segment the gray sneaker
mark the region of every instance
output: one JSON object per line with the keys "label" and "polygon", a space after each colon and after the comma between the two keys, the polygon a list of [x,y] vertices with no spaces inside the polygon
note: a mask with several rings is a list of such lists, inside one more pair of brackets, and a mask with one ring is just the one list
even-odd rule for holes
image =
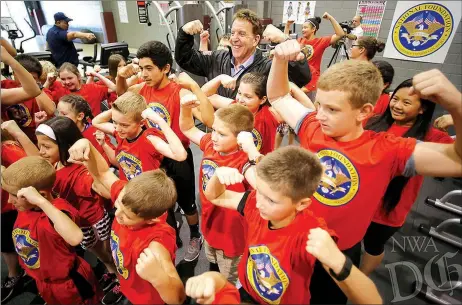
{"label": "gray sneaker", "polygon": [[184,260],[188,262],[194,261],[195,260],[199,257],[203,242],[203,237],[202,235],[199,237],[194,237],[190,239],[186,254]]}

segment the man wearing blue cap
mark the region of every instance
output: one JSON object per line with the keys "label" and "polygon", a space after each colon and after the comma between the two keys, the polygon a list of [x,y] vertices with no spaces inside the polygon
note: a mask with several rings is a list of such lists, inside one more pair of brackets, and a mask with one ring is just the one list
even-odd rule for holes
{"label": "man wearing blue cap", "polygon": [[65,15],[63,12],[59,12],[54,15],[55,25],[47,32],[46,39],[47,43],[57,67],[58,68],[65,62],[69,62],[77,66],[79,62],[78,54],[72,40],[78,38],[82,39],[82,38],[90,40],[95,39],[95,35],[93,33],[73,32],[68,32],[69,22],[73,20]]}

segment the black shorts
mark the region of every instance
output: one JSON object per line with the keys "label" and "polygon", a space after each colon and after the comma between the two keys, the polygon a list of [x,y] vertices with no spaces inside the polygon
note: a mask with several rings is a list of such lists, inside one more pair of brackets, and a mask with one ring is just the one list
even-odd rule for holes
{"label": "black shorts", "polygon": [[177,201],[179,205],[186,215],[194,215],[197,211],[197,207],[195,201],[195,182],[194,165],[193,156],[192,152],[190,148],[186,148],[187,154],[187,159],[181,162],[173,160],[169,158],[164,157],[161,167],[165,170],[167,175],[172,178],[175,183],[176,188],[178,197]]}
{"label": "black shorts", "polygon": [[365,252],[376,257],[384,252],[384,248],[386,243],[401,227],[393,227],[373,222],[371,222],[365,235],[363,241]]}
{"label": "black shorts", "polygon": [[18,213],[16,210],[12,210],[1,214],[1,252],[4,253],[14,253],[16,252],[15,247],[13,241],[12,233],[14,224],[16,220]]}
{"label": "black shorts", "polygon": [[[314,270],[311,278],[310,287],[311,299],[310,304],[347,304],[347,298],[346,296],[331,277],[318,260],[316,260]],[[352,247],[343,251],[342,252],[351,259],[354,265],[359,268],[360,261],[361,257],[361,241]]]}

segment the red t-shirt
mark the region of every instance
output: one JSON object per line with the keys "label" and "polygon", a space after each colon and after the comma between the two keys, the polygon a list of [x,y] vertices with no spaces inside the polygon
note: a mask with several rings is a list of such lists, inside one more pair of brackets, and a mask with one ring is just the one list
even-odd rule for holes
{"label": "red t-shirt", "polygon": [[60,81],[56,80],[48,89],[50,90],[53,100],[56,103],[54,104],[58,104],[59,100],[61,97],[70,93],[68,89],[66,89]]}
{"label": "red t-shirt", "polygon": [[[181,88],[177,83],[171,82],[163,88],[158,90],[145,84],[141,89],[139,93],[141,95],[145,98],[147,105],[161,116],[169,125],[182,142],[185,148],[189,147],[190,141],[181,131],[179,127],[180,101],[180,92]],[[148,121],[149,126],[159,129],[157,125]]]}
{"label": "red t-shirt", "polygon": [[[7,168],[13,163],[24,157],[28,156],[27,155],[24,150],[20,145],[15,142],[11,141],[2,142],[1,149],[1,165]],[[8,203],[9,193],[1,189],[1,214],[15,209],[12,204]]]}
{"label": "red t-shirt", "polygon": [[311,53],[311,57],[307,58],[307,60],[311,73],[311,80],[305,87],[310,91],[316,90],[316,85],[318,80],[320,76],[322,57],[324,52],[330,45],[332,36],[326,36],[324,37],[316,38],[309,40],[302,37],[297,40],[302,46],[302,47],[307,45],[312,47]]}
{"label": "red t-shirt", "polygon": [[315,215],[325,218],[329,227],[337,232],[339,239],[338,245],[341,250],[349,249],[362,240],[372,219],[379,205],[387,187],[392,178],[403,173],[407,162],[411,157],[417,141],[411,138],[399,138],[387,133],[376,133],[372,131],[365,131],[358,139],[347,142],[338,142],[324,134],[314,112],[304,118],[298,131],[301,146],[317,154],[324,168],[324,172],[319,186],[314,194],[310,208]]}
{"label": "red t-shirt", "polygon": [[[112,256],[117,270],[121,291],[128,300],[133,304],[165,304],[157,291],[149,282],[142,279],[136,272],[136,266],[137,260],[142,252],[147,248],[153,240],[163,245],[170,254],[173,263],[175,262],[176,240],[175,230],[171,226],[164,222],[160,222],[135,229],[119,224],[117,218],[113,221],[110,240]],[[111,188],[111,197],[114,202],[118,197],[126,182],[122,181],[113,184]]]}
{"label": "red t-shirt", "polygon": [[[91,143],[98,151],[104,158],[107,161],[108,165],[111,165],[110,161],[103,148],[98,142],[95,137],[94,133],[98,130],[93,125],[89,124],[88,124],[82,133],[83,137],[84,137],[90,141]],[[115,150],[115,148],[110,139],[108,136],[105,136],[105,141],[108,146]]]}
{"label": "red t-shirt", "polygon": [[256,114],[254,120],[254,129],[252,130],[252,134],[258,150],[265,155],[273,151],[274,149],[275,140],[277,127],[279,123],[269,109],[271,109],[267,106],[263,106]]}
{"label": "red t-shirt", "polygon": [[[373,219],[374,222],[393,227],[399,227],[403,225],[417,197],[424,179],[420,174],[409,179],[401,194],[401,199],[393,211],[387,216],[381,207],[379,207]],[[452,143],[455,141],[448,134],[434,128],[430,128],[425,138],[425,142],[448,143]],[[402,136],[409,130],[409,126],[400,126],[395,124],[390,127],[387,132],[397,136]]]}
{"label": "red t-shirt", "polygon": [[[37,140],[35,133],[36,125],[34,118],[34,114],[40,111],[36,98],[32,98],[21,103],[9,106],[2,106],[1,117],[3,121],[11,120],[15,120],[17,124],[30,139],[36,144]],[[22,86],[16,82],[12,80],[1,80],[1,89],[7,89],[18,88]],[[42,90],[52,99],[53,98],[50,91],[47,88]]]}
{"label": "red t-shirt", "polygon": [[[108,91],[107,95],[107,99],[106,99],[110,108],[112,107],[112,105],[118,97],[116,92],[110,92]],[[100,80],[94,83],[97,83],[95,84],[107,87],[106,86],[103,81]]]}
{"label": "red t-shirt", "polygon": [[384,113],[389,106],[390,96],[388,93],[383,93],[379,98],[376,103],[373,110],[373,113],[376,114],[380,115]]}
{"label": "red t-shirt", "polygon": [[94,83],[88,84],[82,84],[80,89],[76,91],[71,91],[66,88],[56,96],[59,100],[63,95],[72,94],[76,94],[81,96],[87,101],[91,108],[93,116],[96,116],[101,113],[101,103],[107,98],[108,94],[108,87]]}
{"label": "red t-shirt", "polygon": [[81,221],[80,223],[81,227],[88,227],[94,225],[103,218],[104,212],[102,198],[92,190],[93,179],[84,165],[75,164],[71,164],[56,171],[56,180],[52,191],[58,196],[66,200],[74,206],[78,210]]}
{"label": "red t-shirt", "polygon": [[236,287],[231,284],[231,283],[227,282],[224,287],[215,294],[215,296],[214,301],[210,304],[241,304],[239,291]]}
{"label": "red t-shirt", "polygon": [[238,266],[239,279],[243,287],[252,298],[261,304],[310,304],[310,282],[316,258],[306,251],[306,245],[310,229],[319,227],[327,231],[335,238],[335,233],[327,229],[324,219],[318,218],[308,208],[298,213],[295,218],[288,226],[278,229],[270,229],[268,220],[262,218],[257,207],[256,191],[251,191],[248,196],[243,207],[241,202],[238,209],[242,211],[247,225],[246,250]]}
{"label": "red t-shirt", "polygon": [[[224,254],[229,257],[234,257],[239,256],[243,253],[245,245],[244,236],[244,224],[242,218],[237,211],[235,211],[216,206],[207,200],[204,194],[208,181],[212,178],[216,169],[223,166],[235,168],[242,172],[244,166],[248,161],[248,157],[246,153],[242,151],[238,151],[227,155],[221,155],[213,149],[213,144],[211,140],[211,134],[205,134],[200,141],[200,148],[203,152],[199,176],[200,198],[202,205],[202,213],[201,230],[207,242],[214,248],[223,250]],[[242,182],[227,187],[228,190],[239,192],[245,191],[245,186]]]}
{"label": "red t-shirt", "polygon": [[150,128],[146,129],[143,127],[142,133],[134,140],[121,139],[115,131],[114,134],[118,145],[115,151],[115,156],[119,164],[119,169],[120,179],[125,180],[130,180],[145,171],[158,169],[163,159],[163,155],[158,152],[146,136],[152,135],[165,139],[162,133],[157,128]]}

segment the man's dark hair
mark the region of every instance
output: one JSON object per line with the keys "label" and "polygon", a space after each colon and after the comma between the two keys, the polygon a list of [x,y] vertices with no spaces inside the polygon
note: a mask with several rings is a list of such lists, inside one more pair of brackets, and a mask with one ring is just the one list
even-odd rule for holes
{"label": "man's dark hair", "polygon": [[39,78],[42,74],[43,69],[41,64],[40,64],[39,60],[32,56],[25,54],[20,54],[15,57],[16,61],[22,65],[29,73],[37,73],[37,74]]}
{"label": "man's dark hair", "polygon": [[163,69],[168,63],[172,67],[173,60],[171,52],[166,45],[159,41],[148,41],[140,46],[137,52],[137,58],[141,59],[142,58],[150,58],[154,64],[160,69]]}

